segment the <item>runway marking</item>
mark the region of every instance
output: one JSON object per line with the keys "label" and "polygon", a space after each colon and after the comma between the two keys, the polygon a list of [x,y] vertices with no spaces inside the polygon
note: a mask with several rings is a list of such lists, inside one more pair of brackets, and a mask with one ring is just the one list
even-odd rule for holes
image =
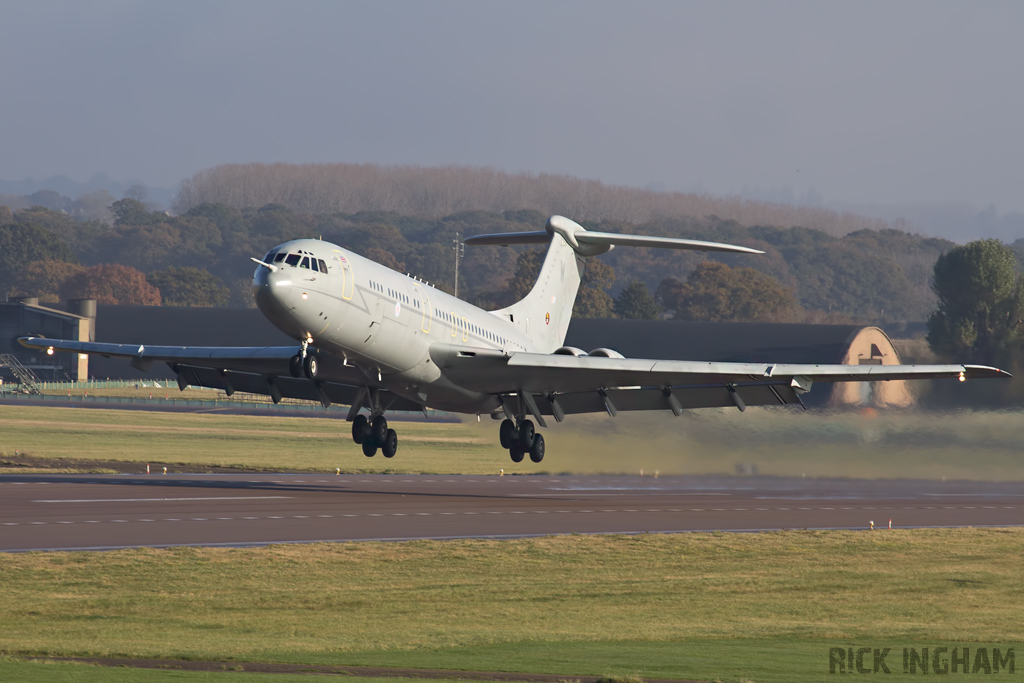
{"label": "runway marking", "polygon": [[163,502],[186,501],[215,500],[257,500],[280,499],[289,499],[293,496],[224,496],[222,497],[187,497],[165,498],[127,498],[105,499],[43,499],[30,501],[36,503],[80,503],[103,502]]}
{"label": "runway marking", "polygon": [[[441,515],[446,516],[490,514],[494,515],[513,514],[549,514],[553,513],[568,514],[591,514],[596,511],[590,509],[574,510],[552,510],[505,511],[497,510],[429,513],[425,512],[403,513],[347,513],[338,516],[353,518],[395,516],[424,516]],[[98,520],[80,520],[0,522],[1,526],[77,524],[130,523],[152,523],[158,521],[170,522],[189,521],[211,521],[212,518],[164,518],[160,520],[141,518],[133,520],[120,519]],[[269,516],[219,517],[212,519],[216,521],[231,521],[238,520],[256,521],[268,519],[286,519],[282,516],[273,515]],[[972,510],[984,509],[989,510],[1003,509],[1014,510],[1018,506],[943,506],[943,509]],[[623,513],[638,512],[638,509],[602,509],[597,511],[601,513]],[[749,508],[714,509],[689,509],[696,512],[713,511],[749,511]],[[903,506],[904,510],[934,510],[937,506]],[[683,512],[683,509],[648,509],[647,512]],[[757,508],[762,511],[791,511],[791,508]],[[797,508],[801,510],[824,510],[835,511],[830,506],[816,508]],[[292,519],[309,519],[311,515],[292,515]],[[335,515],[320,514],[317,518],[334,518]],[[876,508],[841,508],[845,510],[870,509]]]}

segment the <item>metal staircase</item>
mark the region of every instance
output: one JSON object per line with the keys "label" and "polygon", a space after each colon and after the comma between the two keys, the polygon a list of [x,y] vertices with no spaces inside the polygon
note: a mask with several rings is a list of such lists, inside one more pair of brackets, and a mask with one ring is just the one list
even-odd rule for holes
{"label": "metal staircase", "polygon": [[0,366],[6,366],[10,369],[18,381],[22,390],[31,394],[41,394],[39,386],[40,380],[30,369],[26,367],[12,354],[0,354]]}

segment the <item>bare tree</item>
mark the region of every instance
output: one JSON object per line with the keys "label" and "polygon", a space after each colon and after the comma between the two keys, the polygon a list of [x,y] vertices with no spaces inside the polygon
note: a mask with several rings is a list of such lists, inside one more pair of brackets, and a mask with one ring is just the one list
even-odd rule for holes
{"label": "bare tree", "polygon": [[561,213],[579,220],[607,220],[640,223],[667,218],[715,216],[747,225],[799,226],[819,229],[837,237],[862,229],[876,230],[891,227],[888,222],[847,212],[837,212],[815,206],[798,206],[703,194],[651,191],[555,174],[506,173],[490,168],[451,166],[432,168],[360,164],[231,164],[203,170],[182,182],[174,207],[179,214],[203,203],[219,203],[239,208],[281,204],[297,212],[313,214],[389,211],[435,219],[458,212],[479,210],[497,212],[530,208],[545,214]]}

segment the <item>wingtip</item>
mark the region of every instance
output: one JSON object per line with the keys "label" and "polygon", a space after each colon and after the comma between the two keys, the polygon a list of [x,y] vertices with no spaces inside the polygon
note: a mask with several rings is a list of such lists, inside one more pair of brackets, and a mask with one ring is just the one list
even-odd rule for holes
{"label": "wingtip", "polygon": [[964,375],[966,379],[993,378],[1013,378],[1012,374],[1001,369],[989,366],[973,365],[964,365]]}

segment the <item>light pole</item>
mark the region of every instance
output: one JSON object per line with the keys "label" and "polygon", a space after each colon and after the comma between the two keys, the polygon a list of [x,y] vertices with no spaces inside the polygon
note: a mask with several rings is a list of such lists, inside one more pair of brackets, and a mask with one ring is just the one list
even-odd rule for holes
{"label": "light pole", "polygon": [[454,296],[458,299],[458,293],[459,279],[458,275],[460,258],[464,256],[464,242],[460,241],[458,232],[457,231],[453,240],[453,249],[455,253],[455,275]]}

